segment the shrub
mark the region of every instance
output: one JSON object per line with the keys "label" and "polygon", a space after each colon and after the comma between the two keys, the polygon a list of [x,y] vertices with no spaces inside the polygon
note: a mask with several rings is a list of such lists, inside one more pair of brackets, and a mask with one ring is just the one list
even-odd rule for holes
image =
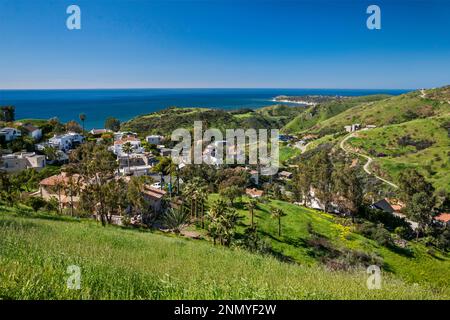
{"label": "shrub", "polygon": [[388,247],[390,246],[394,246],[394,242],[389,231],[386,230],[382,224],[376,224],[368,222],[361,224],[357,227],[357,232],[375,241],[380,245]]}
{"label": "shrub", "polygon": [[27,201],[27,205],[29,205],[36,213],[40,209],[45,207],[47,203],[42,197],[29,197]]}

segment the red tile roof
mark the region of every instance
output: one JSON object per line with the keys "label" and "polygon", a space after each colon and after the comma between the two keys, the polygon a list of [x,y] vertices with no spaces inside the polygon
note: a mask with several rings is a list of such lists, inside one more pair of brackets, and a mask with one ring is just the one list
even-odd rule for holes
{"label": "red tile roof", "polygon": [[163,197],[166,193],[166,191],[146,185],[145,184],[143,193],[153,199],[158,200],[163,198]]}
{"label": "red tile roof", "polygon": [[442,213],[442,214],[436,217],[435,218],[435,219],[440,221],[446,223],[450,221],[450,213]]}
{"label": "red tile roof", "polygon": [[261,197],[263,195],[263,191],[261,190],[259,190],[255,188],[246,188],[246,194],[252,197]]}

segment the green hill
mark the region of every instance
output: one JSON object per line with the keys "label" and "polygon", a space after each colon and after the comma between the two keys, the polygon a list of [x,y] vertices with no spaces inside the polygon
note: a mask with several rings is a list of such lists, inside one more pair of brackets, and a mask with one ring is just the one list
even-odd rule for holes
{"label": "green hill", "polygon": [[341,98],[311,106],[306,109],[287,124],[283,129],[284,132],[295,133],[306,130],[325,120],[333,117],[355,106],[365,103],[386,99],[391,96],[385,95],[369,95],[371,96],[351,97]]}
{"label": "green hill", "polygon": [[399,124],[386,126],[381,128],[359,132],[357,137],[349,139],[348,143],[354,148],[361,152],[373,157],[375,161],[370,167],[389,180],[396,181],[400,172],[407,167],[414,167],[432,182],[436,189],[443,189],[450,193],[450,163],[449,159],[450,141],[449,135],[450,121],[450,115],[447,116],[419,119]]}
{"label": "green hill", "polygon": [[349,125],[354,123],[358,123],[364,125],[370,125],[383,126],[400,123],[422,118],[423,119],[435,116],[450,114],[450,91],[447,86],[439,89],[425,90],[425,95],[423,98],[420,91],[416,91],[401,95],[377,101],[361,103],[346,110],[330,118],[320,122],[310,128],[311,132],[327,134],[336,132],[343,131],[345,125]]}
{"label": "green hill", "polygon": [[189,129],[193,128],[194,121],[202,121],[204,128],[217,128],[221,130],[241,128],[245,129],[250,128],[258,129],[269,128],[281,128],[294,117],[305,109],[302,107],[292,107],[280,105],[276,105],[255,110],[250,109],[228,110],[201,108],[182,108],[174,107],[149,114],[136,117],[122,124],[122,130],[130,130],[142,135],[153,134],[170,135],[172,131],[178,128],[184,128]]}
{"label": "green hill", "polygon": [[[24,208],[18,209],[0,207],[0,298],[7,299],[428,299],[448,299],[448,277],[442,278],[448,268],[448,258],[443,256],[438,259],[427,255],[424,247],[414,246],[414,257],[411,261],[394,253],[385,253],[379,248],[393,272],[383,272],[382,290],[369,290],[366,286],[367,276],[364,270],[342,271],[330,271],[317,264],[305,248],[301,248],[301,240],[308,234],[306,222],[310,221],[317,232],[325,233],[338,242],[345,241],[350,245],[377,248],[374,244],[334,223],[331,217],[281,202],[272,203],[287,210],[284,231],[287,236],[273,238],[273,242],[278,244],[275,248],[285,255],[291,256],[301,264],[282,262],[272,257],[253,254],[241,249],[220,247],[201,240],[192,240],[154,233],[113,227],[101,227],[97,222],[42,214],[34,215]],[[78,265],[81,269],[81,290],[70,290],[66,288],[68,274],[66,270],[69,265]],[[270,219],[265,204],[257,213],[262,232],[276,228],[276,222]],[[441,281],[441,290],[436,287],[437,281]],[[410,278],[403,276],[410,271]]]}

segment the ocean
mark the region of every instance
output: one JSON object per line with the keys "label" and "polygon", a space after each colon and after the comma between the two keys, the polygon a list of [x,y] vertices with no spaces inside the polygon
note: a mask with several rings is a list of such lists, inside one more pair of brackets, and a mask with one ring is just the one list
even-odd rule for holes
{"label": "ocean", "polygon": [[357,96],[381,93],[385,94],[398,95],[411,90],[322,89],[89,89],[84,90],[0,90],[0,105],[12,105],[16,107],[16,119],[47,119],[56,117],[65,122],[72,120],[79,121],[78,117],[80,113],[85,113],[87,117],[85,124],[86,129],[103,128],[105,119],[110,116],[116,117],[122,121],[128,120],[136,116],[164,109],[171,106],[186,107],[203,107],[227,109],[257,108],[276,104],[271,100],[278,95],[332,95]]}

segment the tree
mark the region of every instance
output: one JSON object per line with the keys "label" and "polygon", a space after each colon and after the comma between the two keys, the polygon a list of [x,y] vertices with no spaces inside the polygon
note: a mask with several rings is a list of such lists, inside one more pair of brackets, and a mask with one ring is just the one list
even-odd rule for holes
{"label": "tree", "polygon": [[76,167],[72,164],[68,164],[70,165],[65,166],[62,170],[65,175],[66,178],[64,183],[63,186],[66,195],[69,195],[70,199],[69,203],[70,209],[70,215],[74,217],[74,196],[77,196],[79,194],[81,181],[81,176],[76,173],[77,171]]}
{"label": "tree", "polygon": [[66,130],[66,131],[73,132],[81,133],[82,131],[82,129],[80,125],[76,121],[72,120],[70,121],[68,121],[65,126]]}
{"label": "tree", "polygon": [[179,234],[184,227],[189,224],[189,214],[182,209],[182,207],[178,210],[176,210],[171,208],[166,211],[163,217],[163,225],[167,228],[169,229],[176,234]]}
{"label": "tree", "polygon": [[282,209],[278,208],[272,208],[271,210],[272,218],[277,219],[278,221],[278,235],[281,236],[281,218],[285,216],[287,216],[286,215]]}
{"label": "tree", "polygon": [[47,145],[47,146],[44,147],[43,152],[48,160],[53,161],[54,161],[58,160],[59,156],[58,157],[59,151],[56,147],[55,147]]}
{"label": "tree", "polygon": [[82,131],[85,132],[85,121],[87,117],[86,114],[82,113],[80,113],[79,116],[79,118],[82,123]]}
{"label": "tree", "polygon": [[108,117],[105,121],[104,127],[106,128],[104,129],[109,129],[115,132],[119,131],[120,129],[121,121],[113,117]]}
{"label": "tree", "polygon": [[234,235],[234,230],[238,217],[236,210],[229,208],[223,200],[219,199],[212,203],[208,212],[208,218],[209,222],[208,227],[208,231],[210,235],[213,239],[214,245],[216,244],[216,239],[219,239],[220,244],[229,246]]}
{"label": "tree", "polygon": [[122,147],[122,151],[127,155],[128,173],[131,173],[130,168],[130,154],[133,153],[133,147],[130,142],[126,142]]}
{"label": "tree", "polygon": [[225,198],[229,200],[231,205],[234,206],[234,200],[242,195],[242,193],[241,189],[237,186],[227,186],[229,187],[222,188],[219,192],[220,195]]}
{"label": "tree", "polygon": [[307,206],[311,201],[311,188],[313,183],[312,172],[312,168],[310,164],[303,161],[299,163],[297,171],[293,179],[294,185],[294,189],[303,201],[303,205]]}
{"label": "tree", "polygon": [[40,209],[46,206],[47,202],[41,197],[30,197],[27,202],[30,207],[36,212]]}
{"label": "tree", "polygon": [[410,202],[413,196],[418,193],[423,192],[429,196],[429,197],[433,197],[434,189],[431,183],[427,182],[422,174],[421,174],[415,169],[408,168],[404,170],[400,173],[398,184],[399,182],[400,195],[402,200],[406,203]]}
{"label": "tree", "polygon": [[329,155],[327,150],[323,150],[312,157],[310,163],[313,163],[312,170],[312,175],[313,179],[312,184],[315,190],[315,195],[318,199],[323,205],[325,213],[328,212],[332,197],[332,178],[333,166]]}
{"label": "tree", "polygon": [[147,204],[143,195],[144,189],[144,182],[140,177],[136,177],[132,176],[128,185],[127,194],[127,198],[131,207],[132,212],[135,214],[143,214],[147,206]]}
{"label": "tree", "polygon": [[111,202],[111,184],[107,183],[114,178],[114,174],[117,169],[117,163],[114,154],[107,149],[107,146],[89,142],[80,146],[72,152],[71,159],[76,165],[78,171],[86,185],[81,192],[81,202],[84,210],[90,212],[95,212],[100,219],[104,227],[110,221],[111,210],[115,207]]}
{"label": "tree", "polygon": [[15,107],[13,106],[1,106],[0,109],[0,120],[6,122],[11,122],[15,121]]}
{"label": "tree", "polygon": [[354,218],[359,211],[363,204],[363,192],[364,188],[362,178],[361,180],[357,174],[357,169],[353,167],[346,166],[340,170],[333,171],[333,189],[335,197],[334,202],[341,206],[339,207],[350,214],[352,218],[352,222],[355,222]]}
{"label": "tree", "polygon": [[434,203],[434,198],[429,196],[426,192],[420,192],[413,195],[410,201],[407,203],[406,208],[407,213],[410,218],[418,223],[418,227],[416,231],[416,238],[418,238],[420,231],[425,229],[425,227],[431,223],[434,215],[433,211]]}
{"label": "tree", "polygon": [[[171,185],[171,179],[172,175],[176,168],[176,165],[173,163],[171,158],[167,157],[160,157],[158,162],[152,169],[153,172],[160,173],[161,187],[162,190],[163,186],[164,180],[164,176],[165,176],[169,175],[170,183]],[[169,190],[170,195],[171,197],[172,186]]]}
{"label": "tree", "polygon": [[247,203],[247,207],[249,211],[251,219],[251,226],[253,229],[254,225],[254,209],[258,208],[257,207],[257,201],[253,199],[249,199],[249,202]]}

